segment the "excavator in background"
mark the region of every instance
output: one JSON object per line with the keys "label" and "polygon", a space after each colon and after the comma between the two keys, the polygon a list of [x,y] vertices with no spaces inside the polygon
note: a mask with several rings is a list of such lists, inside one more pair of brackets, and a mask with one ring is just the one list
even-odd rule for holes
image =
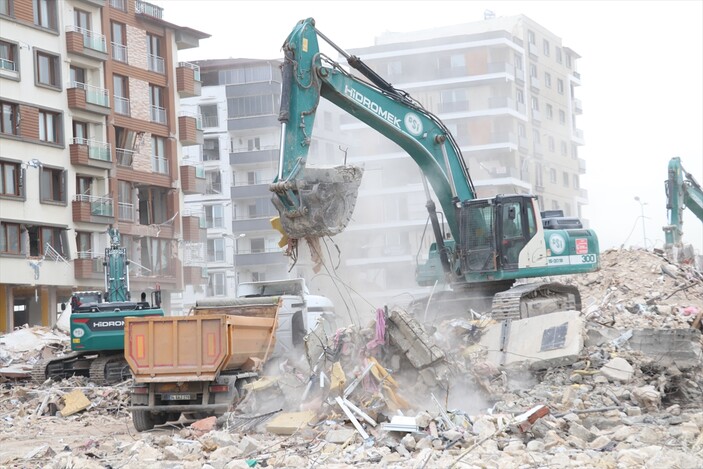
{"label": "excavator in background", "polygon": [[[319,98],[325,98],[396,143],[410,155],[422,171],[428,211],[434,238],[426,263],[416,266],[416,280],[423,286],[442,284],[446,289],[431,296],[432,304],[466,313],[471,308],[492,312],[495,318],[514,319],[581,307],[580,293],[576,287],[553,282],[534,282],[514,285],[518,279],[591,272],[599,269],[599,245],[595,232],[589,229],[545,229],[536,196],[532,195],[498,195],[492,198],[478,198],[459,146],[445,125],[406,92],[392,86],[357,57],[348,54],[317,30],[313,18],[298,23],[283,44],[282,91],[279,119],[282,125],[278,174],[271,185],[272,201],[281,216],[275,222],[291,242],[335,235],[343,231],[351,218],[363,172],[361,168],[347,165],[327,168],[305,167]],[[318,37],[334,47],[364,79],[353,75],[319,50]],[[437,210],[429,192],[427,181],[431,184],[446,221],[446,227],[440,224]],[[412,310],[420,311],[428,305],[427,299],[414,303]]]}
{"label": "excavator in background", "polygon": [[665,181],[665,191],[667,199],[667,216],[668,224],[663,229],[665,236],[665,252],[671,259],[679,261],[684,254],[684,247],[682,239],[683,233],[683,212],[685,208],[691,211],[703,223],[703,189],[690,173],[683,168],[679,157],[674,157],[668,163],[668,177]]}
{"label": "excavator in background", "polygon": [[104,265],[104,292],[77,292],[72,295],[70,302],[71,310],[70,321],[71,353],[62,356],[42,360],[33,365],[32,380],[41,383],[49,379],[59,380],[74,375],[88,376],[90,380],[97,384],[108,384],[123,381],[131,376],[129,367],[124,357],[124,326],[126,317],[164,316],[164,312],[161,308],[161,291],[157,288],[151,295],[151,303],[146,300],[146,293],[142,293],[139,301],[131,301],[129,278],[129,261],[126,255],[126,249],[120,246],[120,236],[117,229],[110,228],[108,232],[110,239],[110,246],[105,249]]}

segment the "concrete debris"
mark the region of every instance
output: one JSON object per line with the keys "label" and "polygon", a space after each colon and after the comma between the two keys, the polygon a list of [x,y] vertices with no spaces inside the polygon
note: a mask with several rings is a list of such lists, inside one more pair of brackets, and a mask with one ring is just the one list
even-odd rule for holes
{"label": "concrete debris", "polygon": [[583,312],[567,311],[504,323],[496,322],[479,312],[426,325],[399,307],[369,313],[369,324],[353,324],[328,334],[319,328],[306,339],[304,349],[264,368],[260,378],[244,385],[244,398],[220,418],[190,413],[147,432],[134,433],[129,412],[129,382],[113,386],[96,386],[83,377],[35,385],[21,375],[38,360],[68,352],[68,341],[58,332],[42,328],[24,328],[0,338],[0,467],[92,468],[123,467],[243,468],[248,467],[410,468],[487,467],[654,467],[701,468],[703,463],[703,340],[695,322],[703,308],[703,277],[691,264],[673,265],[658,254],[639,250],[623,250],[603,252],[601,272],[565,278],[582,292]]}

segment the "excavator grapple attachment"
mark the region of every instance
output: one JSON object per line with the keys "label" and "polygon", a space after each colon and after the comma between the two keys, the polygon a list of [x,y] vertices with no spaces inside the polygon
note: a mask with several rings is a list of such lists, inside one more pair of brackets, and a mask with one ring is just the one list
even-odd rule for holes
{"label": "excavator grapple attachment", "polygon": [[298,239],[312,237],[333,236],[343,231],[351,219],[364,169],[353,166],[339,166],[327,168],[304,168],[291,180],[275,182],[270,185],[270,190],[275,194],[272,198],[272,202],[280,214],[280,222],[283,230],[289,237]]}

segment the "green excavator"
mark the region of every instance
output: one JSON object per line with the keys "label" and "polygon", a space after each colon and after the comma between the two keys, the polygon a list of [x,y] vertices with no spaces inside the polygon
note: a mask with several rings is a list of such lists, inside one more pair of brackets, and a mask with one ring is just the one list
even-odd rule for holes
{"label": "green excavator", "polygon": [[120,236],[117,229],[110,228],[108,232],[110,239],[110,246],[106,248],[103,262],[104,272],[104,292],[77,292],[72,295],[70,302],[71,310],[70,323],[71,353],[62,356],[42,360],[33,365],[32,380],[41,383],[49,379],[57,380],[76,375],[86,376],[96,384],[109,384],[123,381],[131,376],[129,367],[124,357],[124,318],[129,317],[163,316],[164,312],[161,308],[161,291],[157,288],[151,294],[151,302],[147,302],[146,293],[142,293],[139,301],[131,301],[129,278],[129,261],[126,254],[126,249],[120,245]]}
{"label": "green excavator", "polygon": [[[538,281],[516,285],[515,281],[520,279],[591,272],[599,269],[599,240],[593,230],[580,228],[568,229],[545,229],[537,198],[533,195],[500,195],[490,198],[478,198],[459,146],[445,125],[406,92],[392,86],[357,57],[349,54],[333,43],[316,28],[314,20],[310,18],[298,23],[285,41],[280,116],[282,130],[278,173],[270,188],[273,193],[272,201],[281,216],[276,222],[291,241],[337,235],[343,231],[351,217],[363,170],[350,165],[327,168],[308,168],[306,164],[318,102],[323,97],[402,147],[417,164],[424,175],[427,208],[434,238],[427,262],[416,267],[416,279],[420,285],[445,284],[443,291],[432,294],[432,302],[441,304],[441,308],[466,312],[471,308],[491,312],[495,318],[514,319],[567,309],[581,309],[581,297],[576,287],[555,282]],[[352,75],[338,63],[320,52],[318,37],[334,47],[362,77]],[[425,180],[429,182],[441,207],[446,225],[442,225]],[[425,309],[428,298],[414,303],[413,309]]]}
{"label": "green excavator", "polygon": [[664,250],[669,253],[675,250],[679,252],[683,249],[683,214],[685,208],[689,210],[703,223],[703,190],[692,174],[686,171],[683,167],[679,157],[673,157],[668,164],[668,176],[665,182],[666,203],[668,223],[663,229],[665,236]]}

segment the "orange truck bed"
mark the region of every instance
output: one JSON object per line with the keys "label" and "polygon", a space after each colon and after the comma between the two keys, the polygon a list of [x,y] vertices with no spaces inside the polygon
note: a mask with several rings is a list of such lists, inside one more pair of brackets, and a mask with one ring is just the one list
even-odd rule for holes
{"label": "orange truck bed", "polygon": [[125,356],[137,383],[164,382],[211,381],[223,370],[238,370],[250,358],[266,359],[274,351],[275,339],[276,317],[257,317],[226,314],[204,314],[193,316],[149,317],[139,318],[131,317],[125,319]]}

